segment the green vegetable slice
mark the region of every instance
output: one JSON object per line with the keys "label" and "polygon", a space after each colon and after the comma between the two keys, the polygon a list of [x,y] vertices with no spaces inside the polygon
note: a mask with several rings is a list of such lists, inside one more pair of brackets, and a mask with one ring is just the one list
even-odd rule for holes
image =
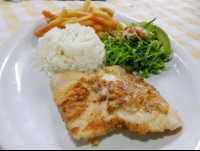
{"label": "green vegetable slice", "polygon": [[161,27],[155,26],[158,34],[157,35],[157,40],[158,38],[159,42],[162,42],[164,47],[163,50],[164,48],[164,52],[162,53],[166,54],[171,51],[171,45],[170,40],[168,36],[165,32],[165,31],[160,28]]}

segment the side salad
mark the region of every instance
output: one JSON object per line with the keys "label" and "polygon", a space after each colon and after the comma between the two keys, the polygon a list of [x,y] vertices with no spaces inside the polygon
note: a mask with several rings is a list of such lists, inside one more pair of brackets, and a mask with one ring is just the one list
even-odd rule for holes
{"label": "side salad", "polygon": [[147,78],[153,74],[158,74],[160,69],[161,70],[168,68],[164,63],[171,60],[170,56],[172,52],[171,47],[170,41],[166,33],[160,28],[152,24],[156,19],[151,20],[153,21],[147,22],[133,23],[122,31],[123,30],[117,30],[113,32],[106,32],[107,36],[103,40],[105,45],[106,53],[106,57],[110,65],[121,65],[125,67],[130,70],[133,70],[136,74],[140,75],[144,78]]}

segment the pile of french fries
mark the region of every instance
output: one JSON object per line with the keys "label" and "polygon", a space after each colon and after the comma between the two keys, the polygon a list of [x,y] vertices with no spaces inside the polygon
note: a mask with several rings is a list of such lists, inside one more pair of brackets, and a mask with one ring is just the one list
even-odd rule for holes
{"label": "pile of french fries", "polygon": [[49,23],[35,31],[34,34],[40,36],[44,34],[53,28],[57,26],[57,27],[62,29],[65,28],[66,23],[67,24],[73,24],[78,23],[83,26],[89,26],[93,28],[100,39],[101,39],[105,36],[105,32],[112,31],[118,29],[123,30],[123,28],[122,24],[116,21],[114,21],[113,16],[115,12],[111,9],[103,7],[97,8],[93,6],[90,6],[91,2],[91,0],[86,0],[82,8],[81,9],[73,10],[66,9],[65,7],[63,8],[61,13],[57,15],[52,13],[48,11],[43,11],[42,13],[45,17],[49,19]]}

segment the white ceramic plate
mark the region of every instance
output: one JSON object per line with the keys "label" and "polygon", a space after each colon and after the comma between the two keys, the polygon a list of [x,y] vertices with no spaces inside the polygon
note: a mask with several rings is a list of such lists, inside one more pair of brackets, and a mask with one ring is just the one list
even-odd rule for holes
{"label": "white ceramic plate", "polygon": [[[10,38],[0,49],[0,145],[2,149],[200,149],[200,122],[199,118],[200,114],[200,77],[199,79],[200,69],[193,59],[181,46],[171,39],[172,48],[174,51],[173,58],[167,65],[172,67],[170,69],[161,73],[161,74],[152,76],[146,81],[155,87],[170,104],[173,107],[177,110],[184,123],[183,128],[172,132],[168,131],[161,133],[148,134],[144,137],[136,132],[132,132],[122,129],[118,129],[103,137],[99,138],[101,144],[97,147],[93,147],[88,143],[82,140],[77,141],[69,134],[54,102],[49,84],[49,78],[40,72],[36,73],[33,73],[34,69],[30,66],[33,60],[32,53],[37,50],[37,39],[33,33],[38,28],[46,24],[46,20],[42,19],[23,28]],[[131,18],[119,15],[115,15],[115,19],[128,25],[132,22],[139,22]]]}

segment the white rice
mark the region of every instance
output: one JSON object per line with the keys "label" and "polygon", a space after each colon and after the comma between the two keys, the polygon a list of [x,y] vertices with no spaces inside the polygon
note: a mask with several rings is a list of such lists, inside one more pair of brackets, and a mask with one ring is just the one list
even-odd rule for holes
{"label": "white rice", "polygon": [[67,24],[65,29],[60,29],[56,27],[46,33],[43,37],[39,38],[38,50],[34,54],[34,60],[32,66],[36,67],[36,71],[43,71],[46,75],[50,77],[54,74],[60,71],[69,70],[78,71],[91,72],[91,73],[96,71],[102,69],[104,65],[103,65],[105,53],[104,45],[98,37],[92,28],[83,26],[77,23],[78,24]]}

